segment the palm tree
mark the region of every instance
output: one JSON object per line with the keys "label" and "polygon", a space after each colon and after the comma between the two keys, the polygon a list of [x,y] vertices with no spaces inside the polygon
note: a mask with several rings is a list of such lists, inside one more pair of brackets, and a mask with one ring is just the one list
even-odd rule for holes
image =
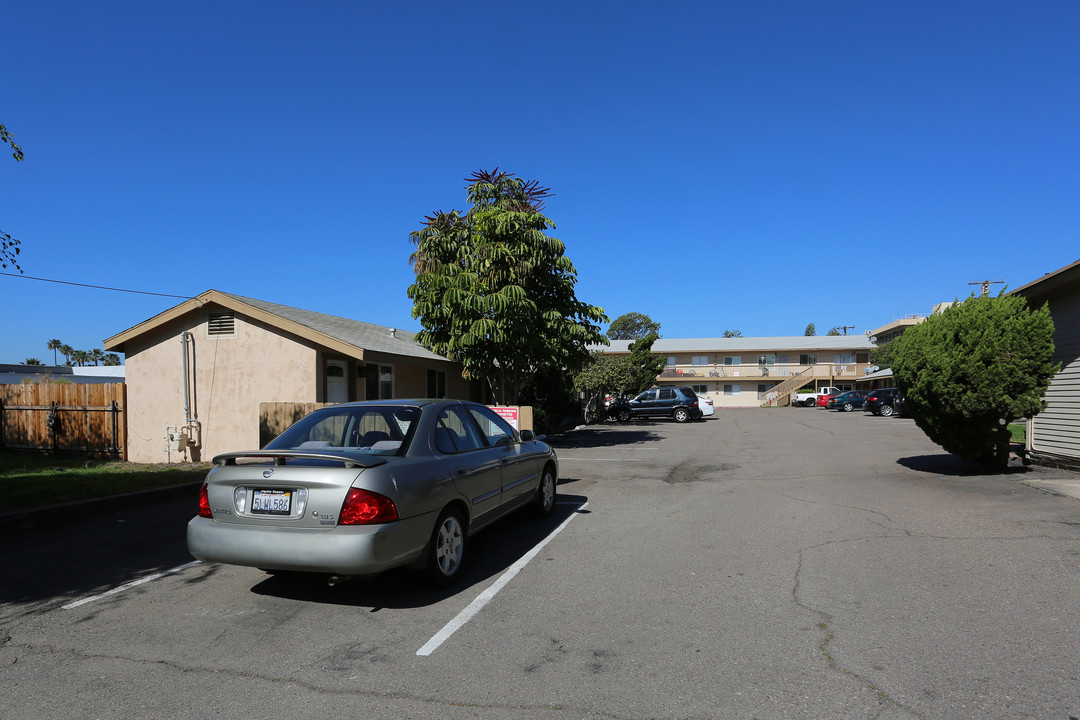
{"label": "palm tree", "polygon": [[71,355],[72,360],[77,366],[82,367],[89,361],[91,355],[87,351],[81,350],[74,350]]}
{"label": "palm tree", "polygon": [[66,364],[69,365],[71,364],[71,356],[75,351],[70,345],[64,344],[59,347],[59,353],[65,356]]}
{"label": "palm tree", "polygon": [[62,341],[57,339],[53,339],[48,341],[47,345],[47,349],[54,351],[54,366],[58,364],[56,355],[57,351],[61,349],[63,345]]}
{"label": "palm tree", "polygon": [[29,357],[21,364],[29,366],[40,366],[43,364],[38,358]]}
{"label": "palm tree", "polygon": [[103,365],[108,366],[117,366],[121,365],[121,361],[119,355],[115,353],[108,353],[104,355],[103,361]]}
{"label": "palm tree", "polygon": [[104,352],[101,348],[96,348],[89,352],[89,360],[93,362],[95,366],[98,366],[104,358]]}

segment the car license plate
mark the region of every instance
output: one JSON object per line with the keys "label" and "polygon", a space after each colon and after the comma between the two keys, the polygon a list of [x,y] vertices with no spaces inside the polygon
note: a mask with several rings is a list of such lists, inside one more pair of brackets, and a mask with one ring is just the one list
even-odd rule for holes
{"label": "car license plate", "polygon": [[253,490],[252,514],[287,515],[291,514],[291,491],[275,490],[264,490],[257,489]]}

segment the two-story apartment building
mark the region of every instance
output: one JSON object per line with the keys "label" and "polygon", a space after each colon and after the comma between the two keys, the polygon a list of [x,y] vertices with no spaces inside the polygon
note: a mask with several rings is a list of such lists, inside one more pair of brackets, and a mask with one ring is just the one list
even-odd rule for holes
{"label": "two-story apartment building", "polygon": [[[716,407],[756,407],[768,403],[786,405],[791,392],[798,389],[834,386],[843,389],[854,389],[856,379],[865,375],[869,362],[869,352],[874,346],[865,335],[817,336],[663,339],[654,342],[652,352],[667,357],[667,366],[657,379],[657,386],[689,386],[699,394],[710,397]],[[594,348],[610,354],[628,354],[631,341],[612,341],[610,346]]]}

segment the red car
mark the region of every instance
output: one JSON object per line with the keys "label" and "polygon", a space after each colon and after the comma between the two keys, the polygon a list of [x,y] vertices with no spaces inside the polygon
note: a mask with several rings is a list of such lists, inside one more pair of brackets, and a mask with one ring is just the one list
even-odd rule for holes
{"label": "red car", "polygon": [[833,399],[838,393],[826,395],[819,395],[817,398],[817,406],[823,408],[827,407],[829,401]]}

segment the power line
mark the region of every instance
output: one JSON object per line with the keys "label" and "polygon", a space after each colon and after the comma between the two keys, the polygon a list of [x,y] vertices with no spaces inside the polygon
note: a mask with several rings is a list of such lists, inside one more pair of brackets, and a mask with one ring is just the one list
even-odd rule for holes
{"label": "power line", "polygon": [[189,296],[185,296],[144,291],[109,287],[89,284],[35,277],[12,273],[0,272],[1,275],[31,280],[97,289],[119,292],[165,297],[185,299],[195,299]]}

